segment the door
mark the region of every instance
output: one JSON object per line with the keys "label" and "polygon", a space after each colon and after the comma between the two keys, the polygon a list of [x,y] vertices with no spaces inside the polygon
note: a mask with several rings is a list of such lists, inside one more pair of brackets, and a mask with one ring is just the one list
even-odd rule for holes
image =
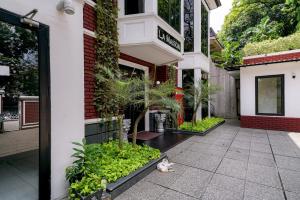
{"label": "door", "polygon": [[45,199],[50,199],[50,88],[49,51],[48,47],[49,43],[49,27],[43,24],[35,23],[39,26],[30,26],[21,22],[21,16],[2,9],[0,9],[0,178],[0,199],[20,199],[24,200]]}
{"label": "door", "polygon": [[193,112],[194,102],[194,95],[190,93],[192,89],[194,84],[194,70],[192,69],[188,69],[186,70],[182,70],[182,86],[184,91],[188,91],[190,92],[185,92],[184,99],[183,98],[184,112],[184,121],[192,121]]}
{"label": "door", "polygon": [[[124,79],[129,78],[144,78],[145,74],[146,73],[142,70],[127,66],[123,65],[119,65],[120,70]],[[125,118],[127,119],[131,119],[132,123],[131,124],[131,128],[128,133],[132,133],[133,129],[134,122],[137,118],[139,114],[143,111],[143,109],[142,107],[138,107],[131,105],[127,107],[124,112],[125,114]],[[145,118],[143,118],[140,122],[138,126],[138,132],[146,130],[145,129]]]}

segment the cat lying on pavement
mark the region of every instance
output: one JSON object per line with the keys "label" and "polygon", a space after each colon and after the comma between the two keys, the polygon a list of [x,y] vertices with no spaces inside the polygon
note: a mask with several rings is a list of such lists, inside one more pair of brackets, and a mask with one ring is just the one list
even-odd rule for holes
{"label": "cat lying on pavement", "polygon": [[175,163],[170,163],[167,159],[163,159],[162,162],[158,163],[157,165],[157,169],[161,172],[174,172],[174,169],[173,171],[172,167],[174,164]]}

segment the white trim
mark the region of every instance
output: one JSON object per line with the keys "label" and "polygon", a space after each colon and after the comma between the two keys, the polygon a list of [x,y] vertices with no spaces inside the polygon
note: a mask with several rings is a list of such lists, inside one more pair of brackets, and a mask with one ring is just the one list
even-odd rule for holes
{"label": "white trim", "polygon": [[87,30],[89,29],[84,28],[83,31],[83,33],[91,37],[96,38],[96,33],[93,31]]}
{"label": "white trim", "polygon": [[300,53],[300,49],[296,49],[294,50],[284,51],[272,53],[267,54],[263,54],[251,56],[243,57],[243,60],[249,59],[260,58],[270,56],[282,55],[294,53]]}
{"label": "white trim", "polygon": [[[95,118],[93,119],[87,119],[85,120],[85,124],[93,124],[107,121],[104,119],[106,118]],[[115,120],[117,119],[117,117],[113,117],[110,119]]]}
{"label": "white trim", "polygon": [[26,100],[27,99],[32,100],[36,102],[37,101],[38,103],[39,96],[20,96],[19,99],[22,100]]}
{"label": "white trim", "polygon": [[94,1],[90,0],[84,0],[84,4],[85,3],[93,7],[97,6],[96,5],[96,3]]}

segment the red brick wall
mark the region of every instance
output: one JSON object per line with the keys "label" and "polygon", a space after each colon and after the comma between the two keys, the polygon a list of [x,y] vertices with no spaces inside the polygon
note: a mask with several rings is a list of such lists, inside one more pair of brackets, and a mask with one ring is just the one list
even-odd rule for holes
{"label": "red brick wall", "polygon": [[91,119],[98,118],[98,114],[97,113],[94,104],[93,106],[94,98],[94,68],[96,59],[95,50],[95,40],[94,38],[87,35],[84,35],[84,79],[85,109],[85,119]]}
{"label": "red brick wall", "polygon": [[[84,34],[84,77],[85,111],[85,119],[93,119],[98,118],[99,115],[97,113],[94,104],[94,68],[96,59],[95,48],[96,43],[95,42],[95,38]],[[83,10],[83,27],[88,30],[95,31],[96,27],[96,15],[95,11],[93,7],[85,3]],[[143,60],[121,53],[120,56],[121,59],[125,60],[148,67],[149,71],[150,77],[154,77],[153,76],[155,65],[152,63],[147,62]],[[115,3],[118,1],[114,1]]]}
{"label": "red brick wall", "polygon": [[25,104],[25,124],[30,123],[39,123],[39,102],[27,102],[23,103]]}
{"label": "red brick wall", "polygon": [[241,116],[241,127],[246,128],[253,128],[271,130],[287,131],[294,132],[300,132],[300,118],[279,117],[278,117],[258,116]]}
{"label": "red brick wall", "polygon": [[83,13],[83,26],[86,30],[87,29],[91,31],[94,31],[96,28],[96,13],[93,7],[87,4],[84,4]]}
{"label": "red brick wall", "polygon": [[264,56],[265,57],[252,58],[246,59],[248,58],[244,58],[243,63],[246,65],[259,64],[263,63],[267,63],[283,61],[295,60],[300,59],[300,52],[296,52],[292,53],[287,53],[278,55]]}

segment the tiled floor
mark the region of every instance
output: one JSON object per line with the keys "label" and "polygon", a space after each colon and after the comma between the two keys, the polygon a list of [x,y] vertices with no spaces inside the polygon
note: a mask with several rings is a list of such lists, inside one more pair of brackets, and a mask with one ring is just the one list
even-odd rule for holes
{"label": "tiled floor", "polygon": [[204,137],[199,137],[195,136],[190,138],[173,148],[167,151],[170,160],[176,163],[174,167],[174,172],[167,173],[153,172],[128,190],[115,199],[120,200],[197,200],[195,199],[207,200],[300,200],[300,133],[291,133],[239,128],[238,124],[234,122],[229,122],[218,128]]}
{"label": "tiled floor", "polygon": [[7,200],[38,200],[38,152],[36,149],[35,151],[31,151],[18,154],[8,157],[0,159],[0,199]]}

